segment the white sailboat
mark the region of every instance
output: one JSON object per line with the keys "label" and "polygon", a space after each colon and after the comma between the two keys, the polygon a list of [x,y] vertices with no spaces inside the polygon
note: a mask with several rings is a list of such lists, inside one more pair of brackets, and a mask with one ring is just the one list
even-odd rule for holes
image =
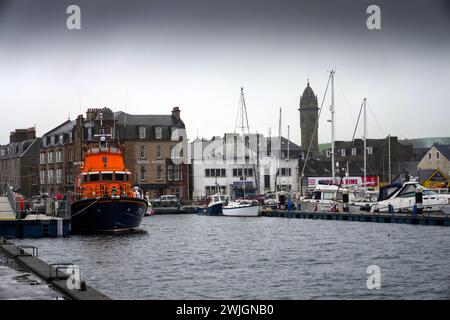
{"label": "white sailboat", "polygon": [[[245,217],[252,217],[259,216],[260,212],[259,202],[250,201],[245,199],[245,191],[246,177],[244,173],[243,182],[243,200],[239,200],[231,201],[226,204],[222,208],[222,213],[224,216]],[[245,130],[244,124],[246,124],[247,134],[249,134],[249,129],[247,113],[243,89],[241,86],[240,107],[241,124],[242,122],[241,130],[242,138],[244,141]],[[255,175],[259,174],[255,171]]]}

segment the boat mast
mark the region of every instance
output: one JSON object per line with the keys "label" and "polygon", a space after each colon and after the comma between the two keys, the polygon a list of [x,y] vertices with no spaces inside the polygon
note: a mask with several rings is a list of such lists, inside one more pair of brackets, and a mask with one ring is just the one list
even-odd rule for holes
{"label": "boat mast", "polygon": [[367,137],[367,123],[366,102],[366,98],[363,99],[363,103],[364,129],[364,174],[363,189],[363,193],[365,196],[367,185],[367,145],[366,141]]}
{"label": "boat mast", "polygon": [[334,107],[334,77],[335,71],[331,70],[330,74],[331,80],[331,104],[330,108],[331,114],[331,151],[332,171],[332,180],[334,186],[335,180],[335,140],[334,142],[335,136],[335,122],[334,115],[335,111]]}
{"label": "boat mast", "polygon": [[[280,163],[282,156],[282,131],[281,127],[282,117],[282,109],[280,106],[279,115],[279,133],[278,131],[279,139],[279,155],[277,163],[277,173],[276,177],[277,177],[275,182],[276,184],[276,190],[277,188],[277,182],[280,172]],[[280,191],[282,191],[282,188],[280,184]]]}
{"label": "boat mast", "polygon": [[391,183],[391,140],[391,136],[389,133],[388,138],[388,169],[389,177],[388,179],[390,185]]}

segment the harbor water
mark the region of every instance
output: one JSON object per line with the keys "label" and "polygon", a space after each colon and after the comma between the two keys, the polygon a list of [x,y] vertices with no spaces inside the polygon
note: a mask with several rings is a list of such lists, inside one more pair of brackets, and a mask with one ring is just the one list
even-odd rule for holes
{"label": "harbor water", "polygon": [[[114,236],[71,236],[67,238],[51,238],[15,240],[16,244],[25,244],[38,246],[40,258],[49,263],[58,262],[71,262],[80,266],[82,278],[91,286],[115,299],[450,299],[450,229],[445,227],[337,221],[271,218],[241,218],[185,214],[145,217],[139,231],[131,234]],[[367,267],[377,265],[381,271],[381,288],[369,290],[367,284]]]}

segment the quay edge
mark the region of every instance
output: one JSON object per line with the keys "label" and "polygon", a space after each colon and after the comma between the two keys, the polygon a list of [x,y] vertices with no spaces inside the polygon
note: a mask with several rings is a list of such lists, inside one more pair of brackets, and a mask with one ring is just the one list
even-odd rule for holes
{"label": "quay edge", "polygon": [[[86,285],[83,290],[77,289],[69,289],[67,286],[67,280],[70,276],[60,270],[57,276],[57,266],[49,264],[38,258],[38,248],[31,246],[17,246],[3,238],[0,238],[0,251],[13,260],[25,269],[33,273],[40,278],[45,281],[66,298],[73,300],[111,300],[111,298],[93,288]],[[24,250],[25,249],[33,249],[32,254]]]}
{"label": "quay edge", "polygon": [[369,213],[332,212],[313,212],[289,210],[261,210],[261,216],[266,217],[296,218],[301,219],[332,220],[366,222],[389,223],[398,223],[418,225],[439,226],[450,226],[450,220],[449,216],[443,215],[436,215],[422,214],[418,215],[408,214],[391,214]]}

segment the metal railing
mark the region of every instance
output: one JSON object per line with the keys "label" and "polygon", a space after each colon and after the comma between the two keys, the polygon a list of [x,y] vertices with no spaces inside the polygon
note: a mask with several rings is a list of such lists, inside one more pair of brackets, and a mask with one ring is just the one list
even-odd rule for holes
{"label": "metal railing", "polygon": [[20,213],[18,209],[18,201],[16,196],[14,192],[11,187],[7,184],[4,189],[6,190],[4,190],[12,208],[16,219],[20,219]]}

